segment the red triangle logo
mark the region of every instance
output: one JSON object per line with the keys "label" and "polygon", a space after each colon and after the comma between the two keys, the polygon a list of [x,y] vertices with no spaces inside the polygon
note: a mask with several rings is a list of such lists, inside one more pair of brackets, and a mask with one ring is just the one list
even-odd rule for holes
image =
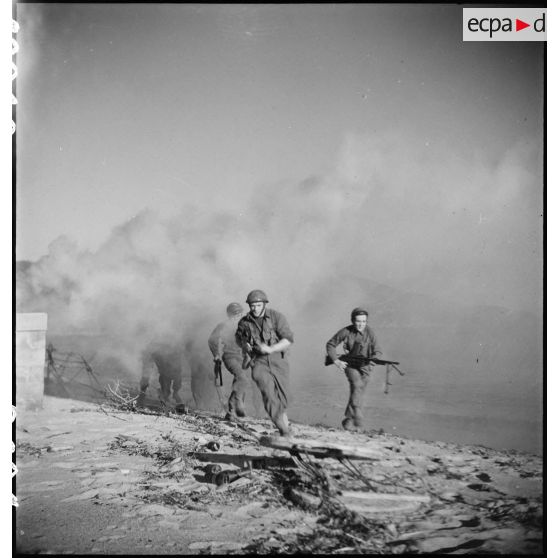
{"label": "red triangle logo", "polygon": [[516,31],[519,31],[524,29],[531,26],[531,25],[521,20],[516,18]]}

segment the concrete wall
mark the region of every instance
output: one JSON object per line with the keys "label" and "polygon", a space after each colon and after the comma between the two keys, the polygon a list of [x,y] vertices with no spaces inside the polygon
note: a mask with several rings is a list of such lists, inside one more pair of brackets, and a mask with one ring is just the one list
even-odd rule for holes
{"label": "concrete wall", "polygon": [[46,343],[47,313],[17,313],[16,318],[16,405],[19,410],[33,410],[42,408],[44,388],[45,348]]}

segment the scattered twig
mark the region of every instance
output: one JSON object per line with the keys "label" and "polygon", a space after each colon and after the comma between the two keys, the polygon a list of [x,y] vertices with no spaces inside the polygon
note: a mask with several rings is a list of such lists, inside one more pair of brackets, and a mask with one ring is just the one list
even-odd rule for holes
{"label": "scattered twig", "polygon": [[105,387],[107,392],[105,394],[112,402],[116,404],[120,407],[126,410],[130,410],[135,408],[136,401],[139,396],[131,396],[122,392],[120,385],[120,381],[118,379],[113,387],[108,383]]}
{"label": "scattered twig", "polygon": [[361,543],[366,545],[369,544],[368,541],[364,541],[364,540],[360,538],[355,536],[348,532],[346,532],[343,534]]}

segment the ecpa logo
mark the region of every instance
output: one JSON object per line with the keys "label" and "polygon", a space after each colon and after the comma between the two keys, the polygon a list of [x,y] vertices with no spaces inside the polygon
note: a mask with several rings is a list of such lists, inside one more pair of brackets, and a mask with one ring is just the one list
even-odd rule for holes
{"label": "ecpa logo", "polygon": [[546,41],[546,9],[528,8],[463,8],[463,41]]}

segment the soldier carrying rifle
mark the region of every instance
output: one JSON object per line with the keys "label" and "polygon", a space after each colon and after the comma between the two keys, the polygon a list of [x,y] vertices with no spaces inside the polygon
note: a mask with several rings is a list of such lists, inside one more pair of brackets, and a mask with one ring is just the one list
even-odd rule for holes
{"label": "soldier carrying rifle", "polygon": [[[344,372],[349,382],[350,390],[349,400],[345,412],[345,417],[342,422],[343,428],[347,430],[355,430],[362,427],[363,416],[361,411],[364,392],[375,363],[380,364],[388,363],[377,358],[382,354],[375,335],[371,328],[367,325],[368,313],[364,308],[355,308],[351,313],[351,324],[338,331],[326,344],[327,355],[325,365],[334,364]],[[337,347],[342,344],[345,354],[339,356],[336,352]]]}

